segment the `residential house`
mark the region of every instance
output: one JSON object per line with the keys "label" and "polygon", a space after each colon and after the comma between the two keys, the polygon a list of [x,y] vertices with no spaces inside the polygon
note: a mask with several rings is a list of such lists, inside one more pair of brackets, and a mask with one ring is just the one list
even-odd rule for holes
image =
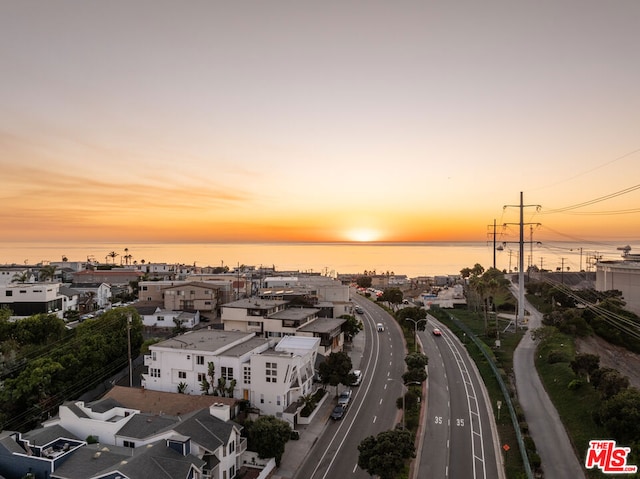
{"label": "residential house", "polygon": [[34,479],[49,479],[56,469],[66,462],[76,451],[86,445],[86,442],[79,439],[60,426],[41,428],[25,433],[10,431],[0,431],[0,475],[6,479],[23,479],[28,472],[34,475]]}
{"label": "residential house", "polygon": [[[142,465],[149,461],[137,458],[144,452],[154,447],[155,451],[152,457],[164,467],[177,460],[177,470],[169,477],[195,477],[184,474],[197,472],[203,477],[217,479],[234,478],[242,463],[241,456],[246,450],[246,440],[240,436],[241,426],[229,420],[230,405],[217,402],[220,398],[209,397],[210,406],[193,410],[188,407],[180,414],[148,413],[125,406],[110,396],[97,401],[86,405],[81,401],[65,403],[60,409],[59,416],[46,422],[43,428],[63,428],[78,437],[89,437],[108,447],[105,451],[130,451],[127,455],[139,463],[135,468],[116,460],[113,464],[103,464],[102,468],[92,471],[95,477],[107,477],[107,473],[119,472],[132,479],[136,477],[156,477],[147,470],[147,476]],[[67,465],[58,469],[52,477],[73,477],[74,470],[87,468],[86,462],[89,458],[79,455],[68,461]],[[167,451],[167,447],[179,453],[179,457]]]}
{"label": "residential house", "polygon": [[164,309],[170,310],[210,312],[214,314],[225,296],[230,296],[231,283],[218,281],[204,282],[180,281],[140,281],[139,286],[139,304],[144,305],[144,303],[162,304]]}
{"label": "residential house", "polygon": [[[248,401],[263,414],[281,415],[302,396],[312,392],[315,361],[322,338],[287,336],[281,339],[259,337],[252,333],[235,331],[197,330],[175,337],[150,346],[150,354],[144,357],[144,363],[148,370],[142,376],[143,388],[157,391],[176,392],[180,383],[184,383],[186,394],[203,394],[202,381],[211,382],[208,375],[209,363],[213,363],[215,373],[213,386],[209,392],[215,387],[220,395],[227,395]],[[298,414],[296,408],[291,416]]]}
{"label": "residential house", "polygon": [[79,309],[81,313],[89,312],[98,309],[102,309],[107,307],[111,304],[112,288],[108,283],[73,283],[70,285],[71,289],[78,291],[81,295],[79,302],[80,306]]}
{"label": "residential house", "polygon": [[200,323],[200,311],[191,312],[167,310],[156,307],[135,307],[140,315],[144,326],[166,328],[174,328],[179,323],[181,327],[191,329]]}
{"label": "residential house", "polygon": [[110,270],[87,270],[79,271],[73,274],[73,283],[106,283],[110,285],[129,285],[130,282],[137,282],[143,277],[143,273],[132,269],[115,268]]}
{"label": "residential house", "polygon": [[11,266],[0,266],[0,285],[9,285],[15,283],[18,278],[23,278],[25,279],[24,283],[35,283],[37,279],[36,275],[30,267],[18,266],[13,265]]}
{"label": "residential house", "polygon": [[66,297],[60,292],[61,287],[60,283],[47,282],[45,283],[12,283],[4,285],[0,284],[0,308],[6,308],[12,310],[13,316],[20,317],[25,317],[41,313],[52,313],[57,315],[62,319],[64,310],[63,309]]}

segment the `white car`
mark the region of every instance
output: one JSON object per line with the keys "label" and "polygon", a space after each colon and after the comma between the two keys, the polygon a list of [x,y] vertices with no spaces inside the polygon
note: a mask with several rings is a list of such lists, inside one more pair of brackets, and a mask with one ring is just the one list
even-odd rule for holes
{"label": "white car", "polygon": [[379,332],[383,332],[384,330],[384,325],[381,323],[377,323],[377,331]]}
{"label": "white car", "polygon": [[351,397],[352,393],[351,388],[347,390],[343,391],[340,395],[338,399],[338,406],[341,406],[346,409],[349,404]]}
{"label": "white car", "polygon": [[359,386],[361,382],[362,377],[362,373],[361,370],[354,370],[353,373],[356,378],[354,384],[353,382],[352,386]]}

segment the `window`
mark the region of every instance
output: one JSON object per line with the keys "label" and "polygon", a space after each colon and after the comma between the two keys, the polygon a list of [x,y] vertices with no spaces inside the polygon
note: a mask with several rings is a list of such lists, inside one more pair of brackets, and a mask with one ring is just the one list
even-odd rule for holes
{"label": "window", "polygon": [[231,441],[229,445],[229,452],[232,453],[235,451],[235,442],[233,441]]}
{"label": "window", "polygon": [[6,296],[11,296],[13,295],[13,291],[9,290],[6,290]]}
{"label": "window", "polygon": [[204,373],[198,373],[197,378],[198,378],[198,382],[202,382],[202,381],[206,380],[206,374]]}
{"label": "window", "polygon": [[251,370],[250,366],[244,366],[243,369],[243,379],[245,384],[251,384]]}
{"label": "window", "polygon": [[261,394],[260,397],[260,403],[263,404],[264,402],[264,394]]}
{"label": "window", "polygon": [[186,358],[187,360],[191,360],[191,356],[189,353]]}
{"label": "window", "polygon": [[279,407],[281,404],[281,397],[279,396],[278,395],[276,399],[276,403]]}
{"label": "window", "polygon": [[142,286],[142,291],[147,291],[148,289],[148,287],[146,286]]}
{"label": "window", "polygon": [[221,367],[221,377],[227,380],[232,380],[233,378],[233,368],[229,367]]}
{"label": "window", "polygon": [[235,467],[236,466],[232,465],[229,470],[229,476],[230,478],[234,478],[235,476]]}
{"label": "window", "polygon": [[124,447],[135,448],[135,442],[129,441],[124,439],[123,444]]}
{"label": "window", "polygon": [[204,365],[204,356],[200,355],[197,355],[196,358],[196,364],[199,365]]}
{"label": "window", "polygon": [[163,316],[157,316],[157,321],[164,321],[165,319],[165,317]]}
{"label": "window", "polygon": [[185,371],[178,371],[178,378],[181,379],[186,379],[187,375]]}
{"label": "window", "polygon": [[266,369],[265,374],[266,378],[266,382],[270,382],[275,383],[277,382],[277,363],[273,362],[266,362]]}
{"label": "window", "polygon": [[158,368],[150,368],[149,371],[149,373],[151,377],[160,378],[161,372],[162,371]]}

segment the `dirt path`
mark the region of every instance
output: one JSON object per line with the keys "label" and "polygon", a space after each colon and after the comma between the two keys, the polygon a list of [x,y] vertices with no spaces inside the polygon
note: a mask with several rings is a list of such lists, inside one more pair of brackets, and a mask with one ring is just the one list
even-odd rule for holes
{"label": "dirt path", "polygon": [[578,338],[576,341],[576,352],[594,354],[600,356],[600,367],[607,367],[618,370],[621,374],[629,378],[631,386],[640,389],[640,354],[633,353],[624,348],[613,345],[603,339],[596,336],[592,336],[585,338]]}

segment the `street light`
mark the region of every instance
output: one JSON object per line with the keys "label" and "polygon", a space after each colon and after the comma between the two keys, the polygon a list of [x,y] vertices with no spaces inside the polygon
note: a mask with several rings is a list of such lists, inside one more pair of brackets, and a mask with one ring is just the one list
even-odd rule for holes
{"label": "street light", "polygon": [[414,352],[417,352],[417,327],[419,322],[422,321],[427,322],[427,319],[420,319],[416,320],[412,318],[405,318],[405,320],[410,321],[414,323]]}
{"label": "street light", "polygon": [[417,381],[414,381],[406,383],[400,381],[396,379],[390,378],[388,378],[387,381],[397,381],[401,383],[403,387],[402,394],[402,429],[405,430],[405,411],[406,413],[405,406],[405,396],[409,389],[408,388],[409,385],[422,385],[422,383]]}

